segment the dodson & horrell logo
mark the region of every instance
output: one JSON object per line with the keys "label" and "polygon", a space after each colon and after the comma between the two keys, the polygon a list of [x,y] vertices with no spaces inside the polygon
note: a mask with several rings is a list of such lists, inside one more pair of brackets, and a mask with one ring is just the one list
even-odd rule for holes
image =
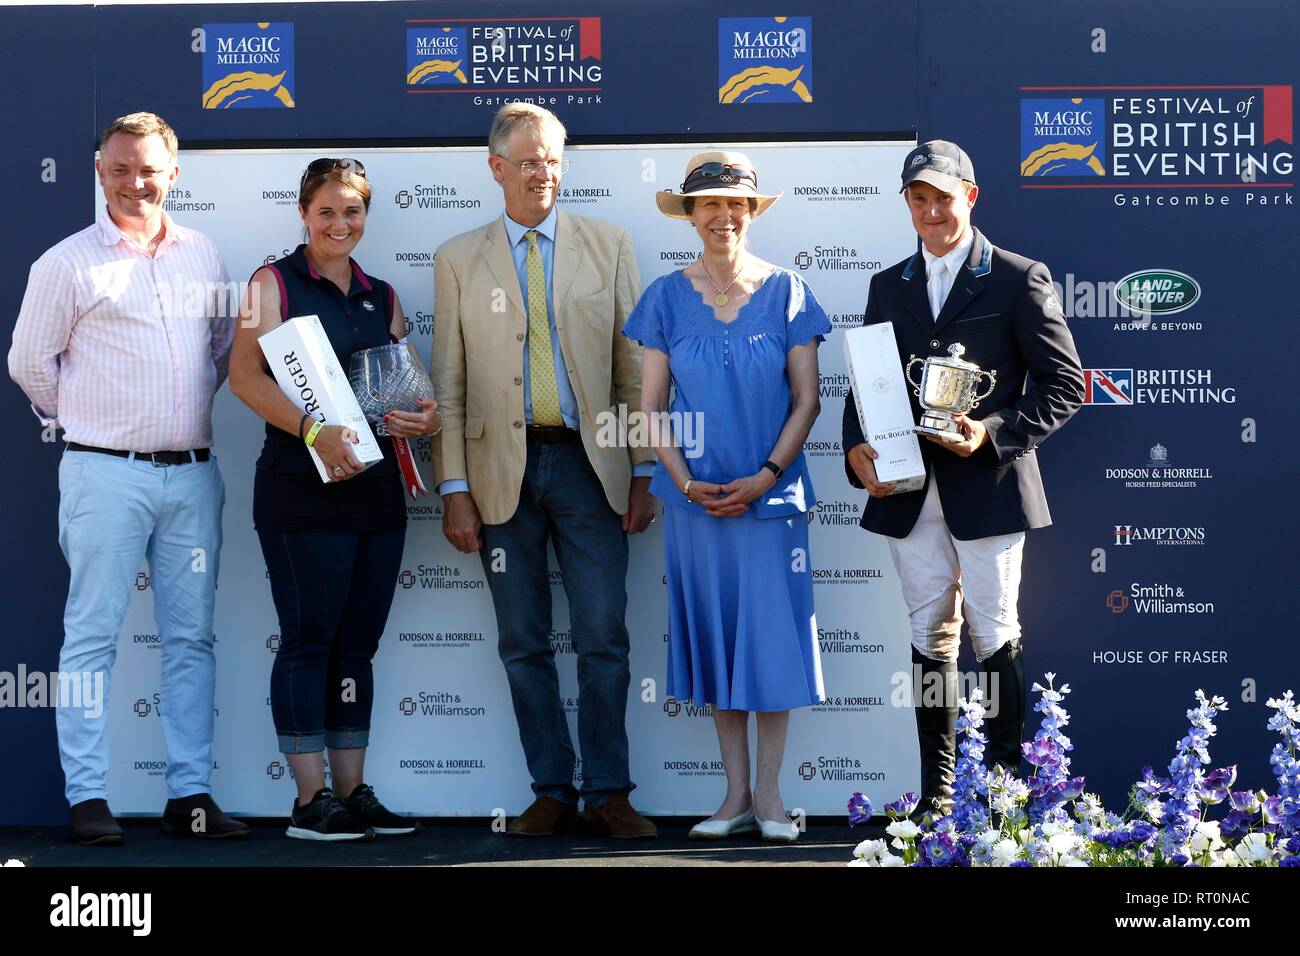
{"label": "dodson & horrell logo", "polygon": [[719,104],[812,103],[812,19],[808,17],[743,17],[718,19],[719,62],[718,66]]}
{"label": "dodson & horrell logo", "polygon": [[1173,314],[1184,311],[1197,302],[1200,297],[1200,287],[1196,280],[1187,274],[1167,269],[1133,271],[1115,284],[1114,297],[1124,306],[1137,313]]}
{"label": "dodson & horrell logo", "polygon": [[[1261,190],[1293,186],[1293,88],[1289,85],[1222,85],[1188,86],[1022,86],[1020,104],[1021,132],[1020,169],[1022,177],[1063,179],[1036,185],[1022,184],[1022,188],[1123,188],[1132,187],[1196,188],[1235,186]],[[1230,205],[1218,196],[1204,202],[1170,196],[1143,205]],[[1243,205],[1292,205],[1282,195],[1251,192]]]}
{"label": "dodson & horrell logo", "polygon": [[203,82],[202,109],[249,108],[294,108],[294,23],[204,24]]}
{"label": "dodson & horrell logo", "polygon": [[[406,88],[409,93],[476,93],[475,105],[498,106],[527,92],[529,101],[548,107],[600,103],[603,86],[602,34],[600,17],[542,17],[503,19],[407,19]],[[501,96],[483,94],[514,94]]]}

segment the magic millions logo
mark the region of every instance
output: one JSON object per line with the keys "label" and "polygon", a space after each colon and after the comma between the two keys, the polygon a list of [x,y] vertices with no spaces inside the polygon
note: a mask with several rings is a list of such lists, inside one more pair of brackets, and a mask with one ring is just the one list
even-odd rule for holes
{"label": "magic millions logo", "polygon": [[467,65],[468,29],[461,27],[445,26],[438,28],[407,27],[407,65],[406,84],[411,87],[443,85],[468,85],[468,79],[464,69]]}
{"label": "magic millions logo", "polygon": [[406,30],[406,88],[409,93],[473,93],[475,105],[498,106],[509,101],[523,100],[545,106],[600,104],[604,81],[601,19],[597,17],[549,17],[500,20],[408,20]]}
{"label": "magic millions logo", "polygon": [[[1134,88],[1071,86],[1020,87],[1020,171],[1022,178],[1049,181],[1023,188],[1196,188],[1198,194],[1117,194],[1116,205],[1293,205],[1293,197],[1271,191],[1289,187],[1293,169],[1293,88],[1289,85],[1227,85],[1223,86],[1153,86]],[[1241,199],[1205,191],[1228,186],[1247,188]]]}
{"label": "magic millions logo", "polygon": [[812,41],[812,21],[810,17],[743,17],[718,19],[718,102],[724,104],[812,103],[813,98]]}
{"label": "magic millions logo", "polygon": [[202,109],[253,108],[294,108],[294,23],[261,23],[205,24],[202,66]]}

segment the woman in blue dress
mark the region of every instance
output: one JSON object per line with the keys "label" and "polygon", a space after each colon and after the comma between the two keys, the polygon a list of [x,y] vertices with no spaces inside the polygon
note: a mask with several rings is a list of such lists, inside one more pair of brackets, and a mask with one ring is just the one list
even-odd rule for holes
{"label": "woman in blue dress", "polygon": [[[801,448],[819,412],[817,346],[832,326],[802,279],[747,252],[747,234],[754,220],[780,197],[759,194],[753,164],[740,152],[704,152],[690,159],[681,191],[655,194],[661,212],[692,223],[704,246],[694,264],[656,280],[645,291],[622,331],[644,345],[642,412],[665,426],[654,438],[659,460],[650,490],[665,503],[665,552],[669,610],[668,692],[676,699],[712,705],[728,789],[718,812],[691,830],[693,838],[718,838],[758,828],[766,839],[793,842],[799,832],[785,812],[778,783],[791,709],[820,703],[824,698],[815,620],[807,519],[816,502]],[[747,731],[750,711],[756,712],[757,750],[753,789]]]}

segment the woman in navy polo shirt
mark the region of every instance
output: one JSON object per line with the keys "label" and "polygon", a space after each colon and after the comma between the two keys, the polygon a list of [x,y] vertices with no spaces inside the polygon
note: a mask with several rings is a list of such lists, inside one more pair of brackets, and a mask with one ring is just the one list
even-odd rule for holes
{"label": "woman in navy polo shirt", "polygon": [[[380,834],[412,833],[419,826],[386,810],[362,779],[373,697],[372,660],[389,614],[403,551],[406,519],[404,492],[391,440],[379,438],[385,457],[365,470],[348,446],[358,440],[351,428],[322,424],[302,412],[279,390],[256,340],[290,316],[316,314],[345,370],[354,351],[382,345],[404,335],[404,316],[391,285],[364,273],[349,256],[364,234],[371,193],[362,163],[351,159],[319,159],[308,165],[300,186],[299,207],[308,238],[292,254],[255,272],[231,357],[231,390],[267,422],[265,446],[257,463],[254,493],[254,521],[265,557],[280,623],[280,643],[271,678],[272,712],[281,749],[293,771],[298,791],[288,830],[289,837],[326,841],[365,839]],[[392,412],[388,422],[391,435],[410,438],[434,434],[441,424],[434,402],[422,400],[420,413]],[[313,446],[333,479],[322,483],[306,447]],[[325,787],[322,752],[329,747],[334,789]]]}

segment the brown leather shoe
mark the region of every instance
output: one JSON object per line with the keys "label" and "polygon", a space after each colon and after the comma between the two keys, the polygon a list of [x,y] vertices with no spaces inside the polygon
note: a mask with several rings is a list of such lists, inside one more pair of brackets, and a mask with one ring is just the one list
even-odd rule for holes
{"label": "brown leather shoe", "polygon": [[561,832],[571,831],[576,828],[578,817],[576,806],[551,797],[540,796],[523,813],[508,824],[506,831],[508,835],[533,837],[548,836]]}
{"label": "brown leather shoe", "polygon": [[[247,825],[228,816],[218,806],[210,794],[202,793],[191,796],[167,800],[161,822],[161,833],[170,836],[190,836],[206,839],[236,839],[246,837],[252,832]],[[199,815],[194,810],[202,810]]]}
{"label": "brown leather shoe", "polygon": [[74,805],[70,808],[70,816],[73,838],[82,845],[119,846],[124,844],[123,831],[113,817],[105,799],[90,799]]}
{"label": "brown leather shoe", "polygon": [[657,838],[657,827],[636,811],[631,805],[625,793],[614,793],[599,807],[585,806],[583,812],[583,821],[597,831],[618,839],[636,839]]}

